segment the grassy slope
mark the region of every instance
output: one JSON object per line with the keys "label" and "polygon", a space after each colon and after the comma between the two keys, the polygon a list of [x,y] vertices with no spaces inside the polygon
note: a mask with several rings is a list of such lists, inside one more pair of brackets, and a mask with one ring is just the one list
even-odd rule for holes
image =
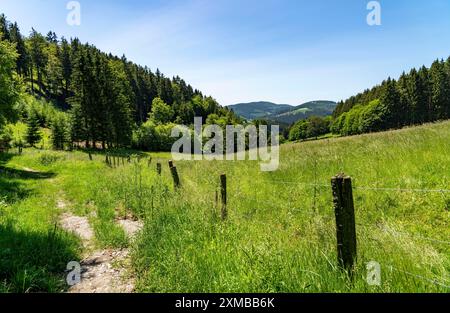
{"label": "grassy slope", "polygon": [[[359,259],[355,281],[351,284],[336,270],[335,231],[329,183],[332,176],[342,171],[353,177],[356,186],[432,189],[449,188],[450,144],[450,122],[446,123],[371,135],[286,145],[281,148],[281,166],[279,171],[272,173],[261,173],[256,162],[227,162],[179,163],[178,167],[185,186],[184,201],[163,207],[157,218],[149,222],[136,253],[136,263],[142,291],[213,291],[314,292],[377,291],[394,292],[443,291],[447,289],[411,275],[418,275],[443,282],[448,286],[450,265],[449,252],[449,220],[450,194],[437,193],[354,190],[359,250]],[[210,217],[214,201],[214,190],[221,172],[228,173],[230,220],[224,225]],[[369,287],[365,282],[366,273],[365,264],[373,259],[382,265],[382,287]],[[447,242],[428,241],[418,236],[428,237]],[[315,188],[301,183],[315,183],[324,186]]]}
{"label": "grassy slope", "polygon": [[[396,187],[418,189],[449,189],[450,143],[450,122],[378,134],[284,145],[281,149],[281,164],[278,172],[261,173],[257,162],[178,162],[177,166],[183,183],[182,191],[174,192],[166,164],[169,154],[155,154],[149,169],[147,160],[112,170],[103,165],[103,155],[95,156],[91,163],[83,152],[61,153],[26,150],[24,155],[2,160],[7,168],[27,167],[56,174],[52,177],[32,178],[17,177],[17,182],[33,192],[7,201],[2,210],[0,226],[3,232],[33,232],[43,238],[54,226],[56,201],[63,199],[69,204],[66,209],[82,216],[96,210],[97,216],[90,216],[99,247],[133,246],[133,263],[138,279],[137,291],[200,292],[393,292],[444,292],[449,290],[424,279],[432,279],[449,285],[450,254],[449,235],[450,193],[354,190],[359,251],[355,280],[351,283],[336,267],[335,230],[329,183],[332,176],[341,171],[352,176],[356,187]],[[5,263],[0,264],[0,278],[10,290],[43,290],[56,291],[57,281],[49,287],[44,283],[58,276],[58,270],[75,257],[76,239],[58,230],[60,244],[56,260],[42,260],[28,257],[25,244],[23,253],[9,252],[11,260],[20,259],[22,267],[5,272]],[[116,215],[132,214],[146,221],[144,231],[137,241],[130,243],[114,222]],[[218,221],[214,198],[221,172],[227,173],[229,182],[229,220],[225,223]],[[382,265],[382,285],[378,287],[367,286],[365,264],[372,259]],[[52,275],[28,280],[29,284],[21,285],[20,274],[31,266],[48,271]],[[14,181],[1,172],[2,194],[15,194],[5,187]],[[154,170],[156,159],[164,161],[162,178],[158,178]],[[2,261],[9,241],[0,240]],[[316,188],[307,184],[316,182]]]}

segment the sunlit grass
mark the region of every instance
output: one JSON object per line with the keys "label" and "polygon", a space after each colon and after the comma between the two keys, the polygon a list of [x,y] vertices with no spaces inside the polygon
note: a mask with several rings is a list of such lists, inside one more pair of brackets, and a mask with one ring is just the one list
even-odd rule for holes
{"label": "sunlit grass", "polygon": [[[183,185],[180,190],[174,190],[167,163],[170,153],[151,153],[151,164],[144,154],[140,163],[134,157],[131,162],[117,168],[107,167],[103,154],[94,154],[92,162],[83,152],[53,152],[27,149],[22,156],[14,156],[6,166],[31,168],[44,172],[54,172],[55,176],[28,186],[48,203],[41,211],[29,195],[7,206],[1,211],[10,212],[12,207],[25,211],[14,222],[27,228],[38,220],[42,221],[42,233],[55,221],[54,202],[63,197],[68,209],[75,214],[88,216],[95,231],[97,247],[131,247],[138,291],[147,292],[448,292],[450,261],[449,193],[425,191],[450,188],[450,122],[391,132],[282,145],[280,168],[275,172],[261,172],[258,161],[221,162],[217,161],[175,162]],[[353,178],[358,240],[358,260],[352,281],[337,266],[334,214],[332,204],[330,178],[342,171]],[[123,216],[138,218],[145,222],[144,229],[136,241],[127,239],[114,220]],[[221,173],[227,173],[229,219],[225,222],[220,221],[220,209],[215,200]],[[366,264],[370,261],[378,261],[382,268],[382,286],[369,286],[366,281]],[[162,176],[156,174],[156,162],[163,163]],[[411,189],[415,190],[379,190],[375,188]]]}

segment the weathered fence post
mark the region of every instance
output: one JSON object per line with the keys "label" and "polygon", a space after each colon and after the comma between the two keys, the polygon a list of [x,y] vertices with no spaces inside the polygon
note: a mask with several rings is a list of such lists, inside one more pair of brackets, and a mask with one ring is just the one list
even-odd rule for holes
{"label": "weathered fence post", "polygon": [[173,168],[174,167],[173,162],[174,161],[170,160],[168,161],[169,167],[169,168]]}
{"label": "weathered fence post", "polygon": [[106,157],[105,161],[108,166],[110,165],[109,160],[108,154],[106,154]]}
{"label": "weathered fence post", "polygon": [[150,156],[148,160],[148,166],[149,168],[152,162],[152,157]]}
{"label": "weathered fence post", "polygon": [[227,208],[227,183],[226,174],[222,174],[220,177],[221,189],[221,201],[222,205],[221,210],[221,214],[222,220],[226,220],[228,215]]}
{"label": "weathered fence post", "polygon": [[215,193],[215,207],[217,210],[218,206],[218,191],[216,188]]}
{"label": "weathered fence post", "polygon": [[162,166],[161,163],[157,163],[156,167],[158,175],[161,175],[162,170]]}
{"label": "weathered fence post", "polygon": [[177,168],[174,166],[170,168],[170,169],[174,183],[175,188],[179,188],[181,184],[180,183],[179,174],[178,176]]}
{"label": "weathered fence post", "polygon": [[332,186],[333,198],[336,221],[337,247],[338,259],[339,265],[351,273],[357,256],[357,249],[356,232],[354,208],[354,203],[353,199],[351,178],[342,174],[340,174],[332,178]]}
{"label": "weathered fence post", "polygon": [[93,159],[91,152],[90,151],[88,152],[89,156],[89,160],[92,161]]}

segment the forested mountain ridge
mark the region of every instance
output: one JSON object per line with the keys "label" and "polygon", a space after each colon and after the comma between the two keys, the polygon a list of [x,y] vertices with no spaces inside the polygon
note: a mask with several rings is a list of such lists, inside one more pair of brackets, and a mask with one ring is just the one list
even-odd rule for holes
{"label": "forested mountain ridge", "polygon": [[[130,146],[132,138],[132,130],[147,122],[153,113],[155,124],[176,123],[189,125],[193,123],[194,116],[201,116],[205,120],[212,115],[231,121],[236,119],[232,111],[220,106],[212,97],[206,97],[178,76],[171,78],[165,77],[158,69],[153,73],[148,67],[138,65],[128,60],[124,56],[120,58],[100,51],[94,45],[81,43],[79,39],[75,38],[68,40],[63,37],[59,39],[55,33],[51,31],[45,36],[33,29],[28,37],[21,34],[18,23],[10,23],[2,13],[0,17],[0,40],[11,43],[18,54],[13,57],[15,61],[15,73],[24,83],[25,90],[36,97],[50,101],[63,111],[67,112],[67,142],[85,142],[88,147],[98,143],[104,147]],[[24,117],[28,120],[34,117],[26,111]],[[152,112],[156,101],[159,112]],[[53,125],[64,124],[60,121],[52,121]],[[163,120],[156,119],[163,115]]]}
{"label": "forested mountain ridge", "polygon": [[249,120],[264,118],[272,114],[284,111],[285,110],[289,110],[293,106],[286,104],[278,104],[266,101],[257,101],[259,102],[240,103],[228,106],[228,108],[233,110],[235,114]]}
{"label": "forested mountain ridge", "polygon": [[345,135],[357,134],[391,129],[411,125],[416,125],[450,118],[450,57],[445,61],[441,59],[434,61],[430,68],[423,66],[418,70],[413,68],[409,73],[403,73],[398,80],[389,78],[376,86],[339,103],[333,114],[333,121],[331,129],[334,133]]}
{"label": "forested mountain ridge", "polygon": [[302,104],[298,106],[289,108],[288,110],[284,110],[275,114],[270,115],[266,118],[270,120],[288,124],[292,124],[300,120],[303,120],[313,116],[320,117],[325,117],[331,115],[336,107],[337,103],[331,101],[316,100],[318,101],[312,101]]}
{"label": "forested mountain ridge", "polygon": [[324,117],[332,114],[337,104],[332,101],[326,101],[318,100],[304,103],[298,106],[294,106],[286,104],[276,104],[271,102],[259,101],[261,102],[242,103],[229,106],[227,107],[233,110],[235,114],[249,120],[262,119],[288,125],[309,117],[314,116]]}

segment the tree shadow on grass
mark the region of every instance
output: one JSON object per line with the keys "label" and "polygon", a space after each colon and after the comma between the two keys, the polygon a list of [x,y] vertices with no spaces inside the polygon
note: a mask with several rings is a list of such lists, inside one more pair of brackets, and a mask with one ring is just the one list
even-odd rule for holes
{"label": "tree shadow on grass", "polygon": [[10,203],[21,200],[29,196],[31,190],[26,187],[22,181],[27,180],[40,180],[53,178],[57,175],[52,172],[38,172],[23,170],[7,167],[6,164],[15,154],[4,153],[0,153],[0,201],[6,201]]}
{"label": "tree shadow on grass", "polygon": [[4,225],[0,225],[0,292],[12,292],[16,293],[33,292],[59,292],[66,287],[63,274],[66,269],[67,263],[78,259],[79,244],[77,239],[72,235],[60,230],[54,226],[49,228],[47,231],[35,232],[19,230],[9,221]]}
{"label": "tree shadow on grass", "polygon": [[13,179],[21,179],[25,180],[32,179],[37,180],[44,179],[48,179],[52,178],[56,176],[56,174],[52,172],[37,172],[22,170],[10,168],[0,165],[0,176],[1,176]]}

